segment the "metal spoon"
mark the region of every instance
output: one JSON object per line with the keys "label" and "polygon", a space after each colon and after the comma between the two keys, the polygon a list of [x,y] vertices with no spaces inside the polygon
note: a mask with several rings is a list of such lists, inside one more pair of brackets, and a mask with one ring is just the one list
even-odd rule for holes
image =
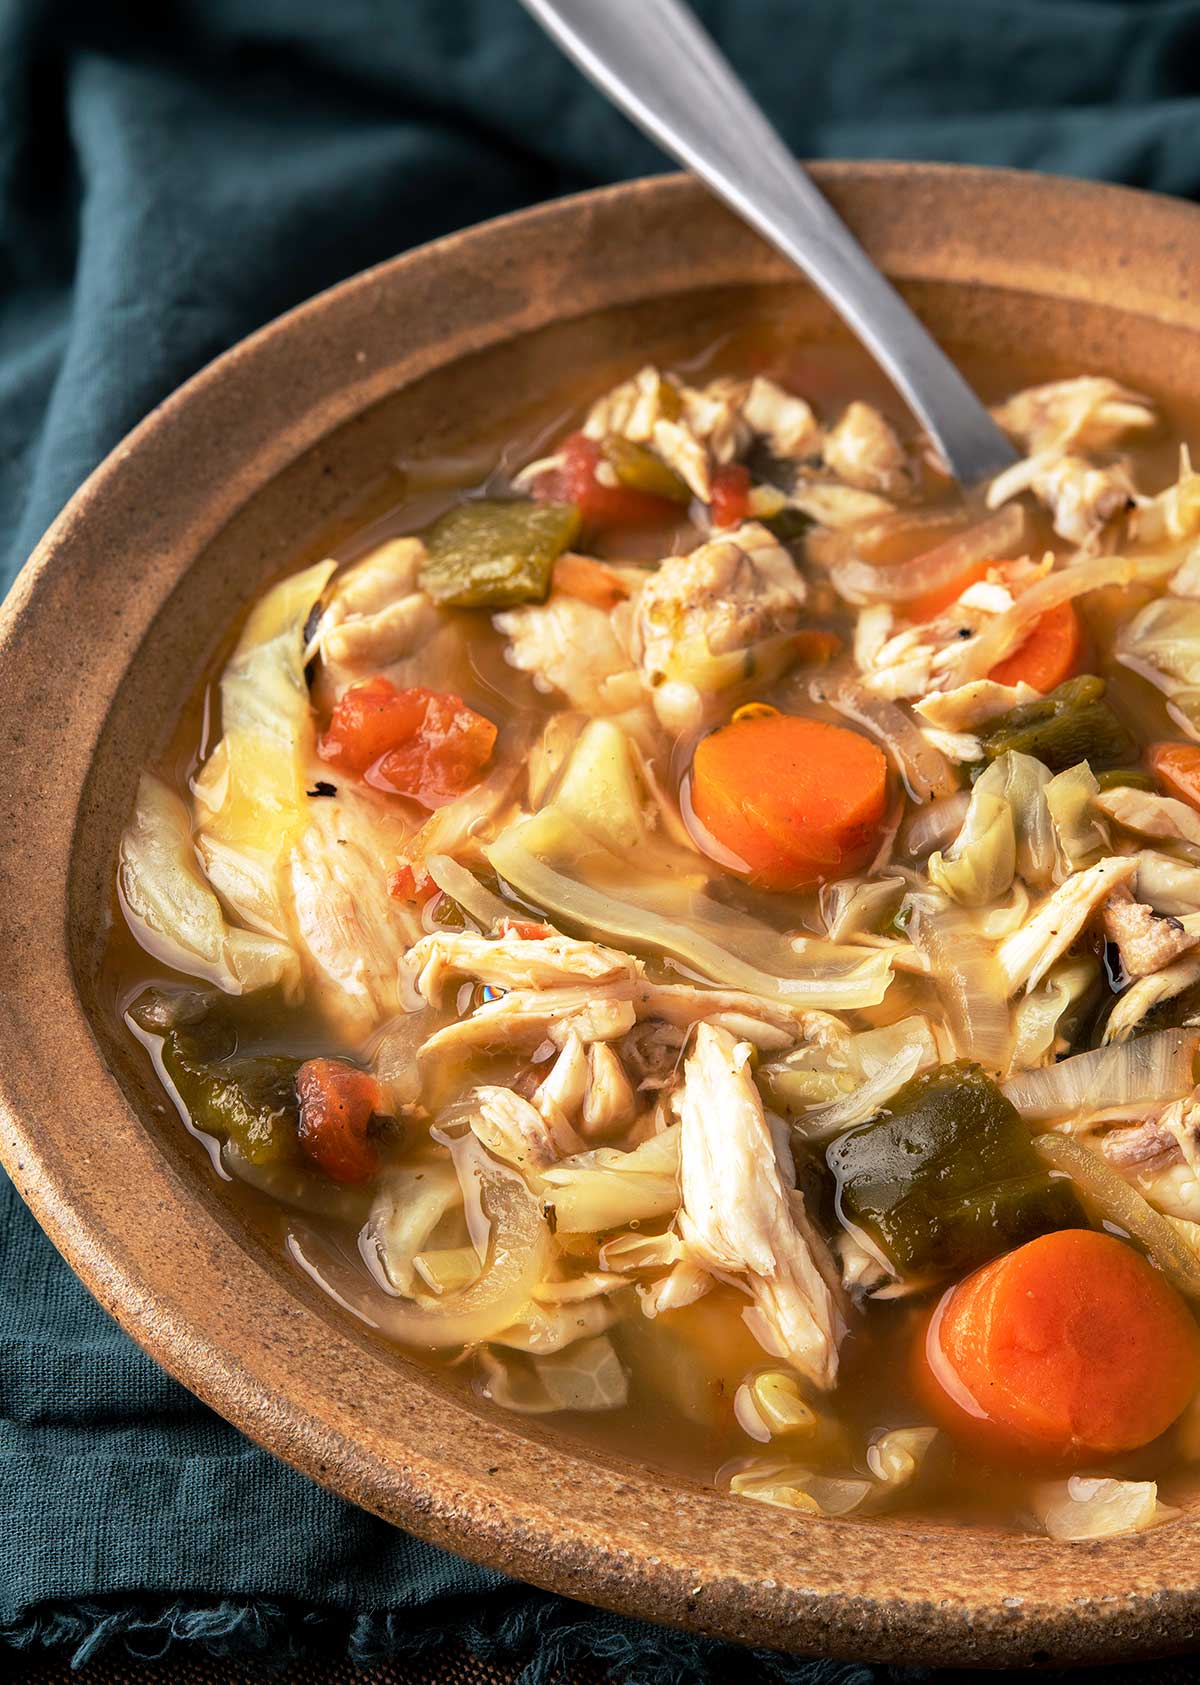
{"label": "metal spoon", "polygon": [[1017,460],[1013,446],[919,320],[875,265],[789,151],[727,62],[682,0],[522,0],[523,4],[581,70],[655,142],[704,180],[733,210],[801,268],[883,367],[937,446],[954,477],[966,488],[992,477]]}

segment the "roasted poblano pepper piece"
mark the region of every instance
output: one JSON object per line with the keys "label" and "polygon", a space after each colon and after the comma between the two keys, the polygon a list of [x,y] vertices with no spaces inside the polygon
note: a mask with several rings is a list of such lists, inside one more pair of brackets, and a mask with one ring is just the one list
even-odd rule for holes
{"label": "roasted poblano pepper piece", "polygon": [[434,524],[427,538],[427,559],[420,575],[420,584],[436,602],[449,606],[497,609],[546,598],[555,561],[574,541],[580,529],[580,514],[575,504],[510,500],[473,500],[451,509]]}
{"label": "roasted poblano pepper piece", "polygon": [[682,504],[690,503],[693,494],[682,477],[646,447],[617,434],[607,435],[601,444],[601,453],[623,487]]}
{"label": "roasted poblano pepper piece", "polygon": [[240,1052],[236,1018],[223,1000],[195,991],[165,993],[149,990],[137,1003],[130,1014],[142,1028],[161,1035],[162,1065],[181,1098],[195,1127],[223,1142],[231,1141],[246,1159],[257,1165],[277,1165],[298,1160],[299,1105],[294,1080],[301,1061],[284,1055]]}
{"label": "roasted poblano pepper piece", "polygon": [[1047,696],[1015,708],[991,722],[981,737],[989,761],[1008,751],[1019,751],[1038,759],[1052,771],[1062,771],[1086,759],[1093,770],[1129,761],[1137,756],[1134,743],[1119,718],[1104,700],[1106,681],[1094,675],[1084,675],[1066,681]]}
{"label": "roasted poblano pepper piece", "polygon": [[1101,771],[1095,774],[1099,788],[1103,792],[1114,788],[1127,787],[1149,792],[1157,791],[1159,786],[1156,780],[1151,774],[1139,769],[1122,767]]}
{"label": "roasted poblano pepper piece", "polygon": [[839,1214],[875,1241],[902,1276],[924,1280],[962,1273],[1000,1253],[1050,1230],[1086,1224],[1079,1206],[1065,1179],[1050,1177],[1032,1150],[1028,1129],[1011,1103],[977,1066],[960,1062],[920,1075],[904,1086],[881,1115],[839,1137],[827,1149],[827,1162],[836,1179]]}

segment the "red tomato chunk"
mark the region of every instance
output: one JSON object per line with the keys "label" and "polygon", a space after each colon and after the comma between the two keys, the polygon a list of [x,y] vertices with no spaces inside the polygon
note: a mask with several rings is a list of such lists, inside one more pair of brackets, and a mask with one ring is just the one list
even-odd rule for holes
{"label": "red tomato chunk", "polygon": [[620,485],[607,485],[596,475],[604,459],[599,443],[582,433],[573,433],[565,439],[560,449],[561,465],[539,479],[533,489],[533,495],[540,501],[576,503],[585,527],[593,531],[606,528],[651,524],[678,517],[680,507],[670,499]]}
{"label": "red tomato chunk", "polygon": [[296,1089],[300,1107],[299,1137],[304,1152],[331,1179],[345,1183],[363,1183],[375,1175],[379,1167],[379,1156],[367,1133],[373,1117],[380,1113],[382,1102],[379,1084],[372,1076],[335,1059],[317,1058],[305,1062],[296,1074]]}
{"label": "red tomato chunk", "polygon": [[330,724],[317,745],[321,758],[343,771],[358,776],[377,789],[404,796],[431,811],[441,807],[474,785],[491,756],[498,733],[494,723],[467,707],[459,696],[418,687],[400,691],[381,675],[347,689],[334,708]]}

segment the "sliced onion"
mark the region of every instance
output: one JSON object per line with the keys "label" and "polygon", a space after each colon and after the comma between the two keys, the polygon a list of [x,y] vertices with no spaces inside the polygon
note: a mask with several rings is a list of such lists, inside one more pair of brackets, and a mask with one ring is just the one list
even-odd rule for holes
{"label": "sliced onion", "polygon": [[955,794],[959,788],[958,772],[952,762],[925,737],[909,713],[896,703],[870,694],[853,680],[843,678],[835,682],[819,679],[813,681],[810,693],[815,701],[823,702],[876,738],[894,763],[912,799],[919,803]]}
{"label": "sliced onion", "polygon": [[[297,1262],[348,1309],[389,1339],[424,1349],[474,1345],[490,1339],[519,1320],[549,1268],[552,1243],[537,1200],[520,1176],[495,1162],[470,1135],[450,1144],[467,1204],[477,1199],[489,1223],[486,1264],[477,1279],[462,1290],[437,1297],[423,1295],[397,1300],[371,1287],[325,1237],[293,1229],[288,1248]],[[364,1254],[375,1242],[368,1231],[364,1238]]]}
{"label": "sliced onion", "polygon": [[513,909],[479,882],[475,875],[446,854],[425,855],[424,869],[437,887],[478,923],[484,932],[491,932],[506,918],[512,916]]}
{"label": "sliced onion", "polygon": [[1167,1218],[1153,1208],[1111,1165],[1076,1139],[1051,1131],[1034,1138],[1032,1146],[1049,1169],[1069,1176],[1092,1216],[1123,1231],[1142,1246],[1151,1260],[1184,1295],[1200,1299],[1200,1261]]}
{"label": "sliced onion", "polygon": [[952,584],[977,562],[1017,555],[1025,546],[1027,521],[1022,507],[1012,503],[985,520],[912,560],[897,564],[874,564],[855,557],[835,563],[829,569],[831,581],[841,596],[851,603],[903,602]]}
{"label": "sliced onion", "polygon": [[492,1402],[517,1413],[535,1415],[565,1410],[596,1412],[623,1407],[628,1399],[628,1378],[612,1344],[606,1335],[580,1341],[559,1354],[539,1359],[504,1358],[485,1350],[478,1355],[484,1379],[483,1391]]}
{"label": "sliced onion", "polygon": [[924,858],[934,851],[942,849],[957,836],[969,808],[970,796],[967,791],[958,791],[953,794],[911,810],[900,832],[899,844],[902,854],[913,860]]}
{"label": "sliced onion", "polygon": [[[486,851],[493,868],[526,900],[572,928],[608,940],[623,949],[641,949],[671,956],[694,974],[796,1009],[845,1010],[880,1004],[891,980],[891,958],[886,952],[805,939],[793,941],[763,923],[722,904],[689,884],[642,872],[600,845],[564,814],[549,807],[522,824],[508,827]],[[592,882],[578,881],[583,872],[595,874]]]}
{"label": "sliced onion", "polygon": [[1169,1029],[1065,1059],[1047,1068],[1021,1072],[1003,1085],[1003,1091],[1025,1118],[1031,1121],[1058,1119],[1140,1102],[1166,1102],[1192,1093],[1192,1071],[1200,1033],[1178,1029]]}

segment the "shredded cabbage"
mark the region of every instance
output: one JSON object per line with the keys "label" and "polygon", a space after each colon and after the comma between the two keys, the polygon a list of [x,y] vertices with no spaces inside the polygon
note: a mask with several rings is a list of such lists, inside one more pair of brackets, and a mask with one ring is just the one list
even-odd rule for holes
{"label": "shredded cabbage", "polygon": [[279,984],[294,999],[300,992],[299,960],[292,946],[277,937],[229,925],[217,896],[202,875],[193,843],[190,817],[184,803],[160,780],[145,772],[139,782],[133,817],[123,836],[120,849],[119,884],[124,911],[141,945],[156,958],[187,975],[206,981],[233,995]]}
{"label": "shredded cabbage", "polygon": [[304,671],[303,638],[306,619],[337,564],[327,560],[292,576],[269,591],[253,609],[220,682],[223,735],[193,784],[198,824],[197,843],[213,884],[241,917],[258,929],[281,934],[289,928],[282,865],[309,816],[305,788],[316,742]]}
{"label": "shredded cabbage", "polygon": [[998,1071],[1008,1067],[1011,1035],[1006,986],[992,947],[973,927],[967,915],[938,895],[913,896],[914,914],[907,931],[917,949],[927,956],[945,1013],[946,1024],[959,1056],[977,1061],[987,1069]]}
{"label": "shredded cabbage", "polygon": [[879,878],[851,878],[833,881],[823,886],[820,895],[820,905],[829,941],[843,942],[859,934],[877,932],[895,912],[907,886],[903,878],[886,876]]}
{"label": "shredded cabbage", "polygon": [[1055,830],[1059,847],[1067,867],[1055,874],[1060,880],[1073,871],[1086,868],[1110,850],[1109,831],[1092,807],[1100,788],[1086,761],[1056,774],[1044,787],[1044,796]]}
{"label": "shredded cabbage", "polygon": [[1062,1542],[1077,1542],[1138,1532],[1172,1518],[1178,1512],[1157,1502],[1157,1485],[1150,1481],[1135,1481],[1074,1474],[1064,1481],[1042,1483],[1035,1493],[1035,1507],[1049,1537]]}
{"label": "shredded cabbage", "polygon": [[553,1209],[555,1233],[594,1233],[620,1228],[631,1223],[673,1214],[681,1202],[678,1182],[680,1125],[674,1124],[627,1153],[614,1148],[599,1148],[569,1157],[541,1173],[545,1205]]}
{"label": "shredded cabbage", "polygon": [[[450,1143],[456,1177],[465,1201],[483,1212],[487,1231],[479,1234],[486,1256],[479,1277],[459,1291],[436,1296],[400,1288],[405,1298],[384,1301],[344,1275],[332,1283],[347,1306],[389,1338],[428,1349],[473,1345],[495,1337],[520,1319],[550,1267],[551,1238],[537,1201],[519,1175],[494,1161],[469,1134]],[[408,1253],[412,1235],[402,1206],[393,1201],[382,1223],[378,1214],[367,1223],[359,1247],[378,1284],[395,1290],[397,1282],[411,1280],[406,1269],[416,1251],[422,1250],[432,1230]],[[329,1259],[328,1243],[292,1234],[292,1252],[304,1266],[320,1272],[322,1252]],[[397,1241],[397,1226],[404,1237]]]}
{"label": "shredded cabbage", "polygon": [[891,978],[891,959],[887,952],[806,940],[791,940],[765,924],[712,899],[692,883],[636,871],[630,863],[608,850],[553,806],[521,824],[510,827],[486,850],[490,864],[522,897],[573,928],[629,949],[669,954],[699,976],[788,1006],[819,1009],[848,1009],[880,1004]]}
{"label": "shredded cabbage", "polygon": [[1012,1012],[1014,1035],[1011,1064],[1014,1071],[1037,1067],[1058,1057],[1070,1044],[1069,1029],[1076,1010],[1095,988],[1099,975],[1099,964],[1092,955],[1065,958],[1053,966],[1039,984],[1019,999]]}
{"label": "shredded cabbage", "polygon": [[825,1140],[875,1116],[892,1096],[913,1077],[926,1061],[926,1049],[917,1042],[900,1049],[889,1061],[878,1069],[852,1092],[827,1104],[810,1108],[794,1119],[797,1132],[805,1141]]}
{"label": "shredded cabbage", "polygon": [[1150,602],[1119,632],[1115,646],[1118,659],[1162,691],[1172,700],[1189,725],[1195,726],[1200,717],[1200,601],[1171,596],[1162,596]]}
{"label": "shredded cabbage", "polygon": [[930,881],[953,900],[964,906],[980,907],[994,902],[1006,894],[1013,880],[1016,866],[1016,839],[1011,808],[1006,801],[982,788],[982,778],[974,789],[966,817],[955,841],[945,853],[935,852],[928,857],[927,870]]}
{"label": "shredded cabbage", "polygon": [[445,894],[486,932],[494,931],[503,920],[513,916],[513,909],[479,882],[475,876],[448,855],[435,853],[424,856],[424,869],[438,888]]}

